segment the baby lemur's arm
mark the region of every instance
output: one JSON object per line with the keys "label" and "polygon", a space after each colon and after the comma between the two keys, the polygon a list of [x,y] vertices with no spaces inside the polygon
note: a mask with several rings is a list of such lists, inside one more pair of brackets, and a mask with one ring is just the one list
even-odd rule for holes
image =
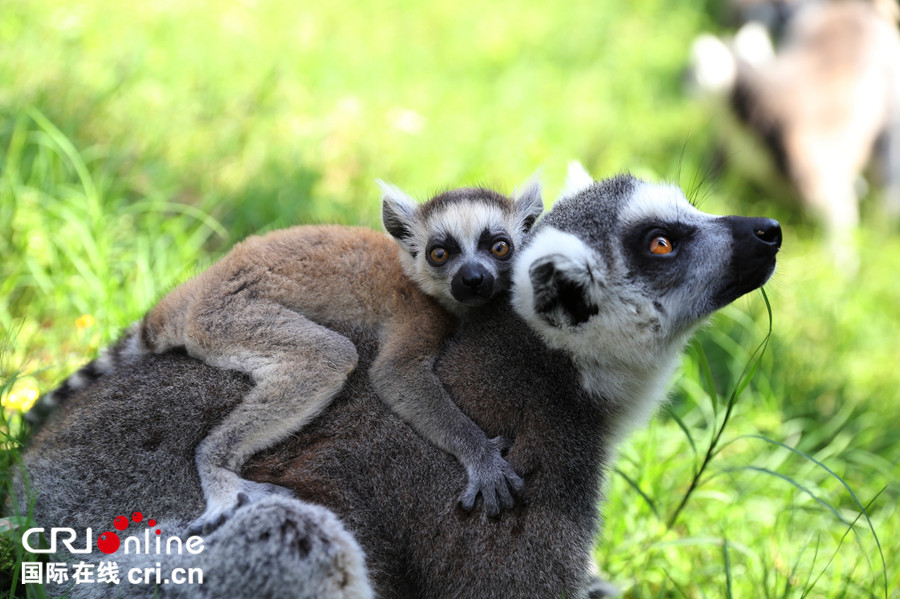
{"label": "baby lemur's arm", "polygon": [[447,315],[441,313],[435,305],[435,311],[420,311],[414,318],[394,319],[386,329],[378,356],[370,370],[370,378],[379,396],[416,431],[432,444],[456,457],[465,467],[468,479],[465,490],[459,499],[461,506],[467,511],[473,508],[478,495],[482,495],[485,512],[490,516],[496,516],[501,509],[511,508],[514,502],[512,492],[521,492],[525,484],[501,455],[507,443],[502,437],[491,438],[458,408],[433,371],[434,361],[449,330]]}

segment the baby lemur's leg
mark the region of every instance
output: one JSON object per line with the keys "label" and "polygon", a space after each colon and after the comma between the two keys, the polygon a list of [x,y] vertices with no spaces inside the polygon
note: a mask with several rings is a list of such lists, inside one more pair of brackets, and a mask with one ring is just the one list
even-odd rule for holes
{"label": "baby lemur's leg", "polygon": [[241,371],[251,375],[256,384],[243,400],[199,445],[196,452],[196,462],[207,506],[206,511],[191,526],[191,531],[201,531],[215,527],[232,514],[239,502],[255,501],[273,492],[290,493],[278,487],[253,482],[240,478],[241,467],[251,455],[280,441],[315,418],[342,387],[357,363],[358,355],[352,342],[340,334],[319,325],[275,302],[260,299],[231,297],[227,306],[217,306],[206,318],[201,311],[193,320],[186,334],[188,352],[216,367]]}
{"label": "baby lemur's leg", "polygon": [[460,410],[433,371],[434,361],[448,332],[432,326],[423,327],[420,320],[386,327],[386,338],[382,339],[380,351],[370,371],[371,380],[380,397],[402,418],[427,440],[439,448],[455,456],[465,467],[468,477],[467,485],[459,500],[463,508],[471,511],[479,493],[482,495],[487,515],[497,515],[501,507],[507,509],[513,506],[513,499],[510,489],[519,493],[525,484],[501,455],[507,441],[501,437],[489,439],[481,428]]}

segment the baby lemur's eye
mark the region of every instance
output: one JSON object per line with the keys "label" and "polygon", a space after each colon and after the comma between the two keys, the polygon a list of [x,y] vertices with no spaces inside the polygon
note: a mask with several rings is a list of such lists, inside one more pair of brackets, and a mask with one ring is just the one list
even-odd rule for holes
{"label": "baby lemur's eye", "polygon": [[674,249],[671,241],[666,237],[662,235],[657,235],[651,239],[648,250],[653,254],[662,255],[671,253]]}
{"label": "baby lemur's eye", "polygon": [[438,246],[431,248],[429,255],[429,261],[434,265],[441,265],[445,263],[449,257],[449,252],[445,248]]}
{"label": "baby lemur's eye", "polygon": [[495,257],[500,258],[506,258],[510,254],[511,250],[510,244],[506,240],[495,240],[491,247],[491,252]]}

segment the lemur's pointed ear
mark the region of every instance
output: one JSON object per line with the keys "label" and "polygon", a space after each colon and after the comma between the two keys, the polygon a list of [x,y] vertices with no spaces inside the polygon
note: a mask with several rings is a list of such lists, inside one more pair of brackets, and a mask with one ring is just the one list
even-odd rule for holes
{"label": "lemur's pointed ear", "polygon": [[523,233],[527,233],[532,227],[543,211],[541,172],[538,171],[527,181],[514,192],[514,197],[516,217]]}
{"label": "lemur's pointed ear", "polygon": [[579,161],[569,161],[568,166],[567,175],[563,189],[560,195],[560,199],[574,196],[580,193],[594,184],[594,180]]}
{"label": "lemur's pointed ear", "polygon": [[382,207],[382,216],[383,224],[387,232],[399,242],[403,243],[412,236],[418,207],[417,201],[397,187],[379,179],[375,181],[383,191]]}

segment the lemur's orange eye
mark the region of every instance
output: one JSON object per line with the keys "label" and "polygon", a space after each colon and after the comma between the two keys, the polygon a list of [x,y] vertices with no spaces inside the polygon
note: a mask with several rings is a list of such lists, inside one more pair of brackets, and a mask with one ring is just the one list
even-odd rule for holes
{"label": "lemur's orange eye", "polygon": [[649,247],[650,252],[657,255],[663,255],[671,253],[673,250],[673,246],[671,242],[667,237],[661,236],[656,236],[651,241]]}
{"label": "lemur's orange eye", "polygon": [[440,265],[446,262],[449,257],[449,252],[443,247],[438,246],[431,249],[429,253],[430,261],[436,265]]}
{"label": "lemur's orange eye", "polygon": [[494,242],[491,248],[491,251],[493,255],[499,258],[505,257],[510,253],[511,249],[509,243],[503,240],[499,240]]}

